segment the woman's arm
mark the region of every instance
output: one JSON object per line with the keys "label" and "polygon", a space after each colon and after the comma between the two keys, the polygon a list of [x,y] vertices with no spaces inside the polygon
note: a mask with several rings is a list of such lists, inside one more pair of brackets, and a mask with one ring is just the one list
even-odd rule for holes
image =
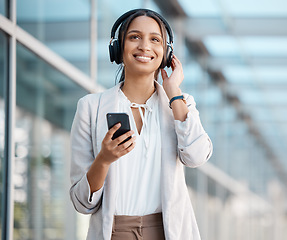
{"label": "woman's arm", "polygon": [[91,128],[91,112],[90,105],[92,105],[93,109],[97,109],[98,100],[96,99],[98,95],[89,95],[79,100],[71,131],[71,169],[70,176],[72,185],[70,189],[70,196],[76,210],[79,212],[86,214],[90,214],[96,212],[100,206],[104,182],[107,175],[110,164],[115,161],[120,157],[133,149],[135,145],[135,136],[123,144],[119,145],[122,141],[133,134],[132,130],[114,140],[111,139],[112,135],[121,125],[116,125],[108,131],[102,143],[102,147],[100,152],[94,159],[92,137],[91,131],[95,130]]}
{"label": "woman's arm", "polygon": [[70,175],[71,183],[70,194],[71,200],[76,210],[81,213],[86,214],[90,214],[96,212],[100,205],[102,195],[102,191],[100,191],[94,195],[93,201],[91,201],[90,196],[91,194],[89,184],[87,177],[87,172],[92,164],[94,160],[93,147],[91,131],[91,114],[89,108],[89,102],[92,100],[96,107],[98,103],[98,95],[88,95],[78,100],[77,110],[73,122],[71,130],[70,142],[71,146],[71,164]]}
{"label": "woman's arm", "polygon": [[175,120],[175,128],[177,136],[178,148],[178,153],[179,157],[183,164],[189,167],[197,167],[203,164],[211,157],[213,149],[212,143],[208,135],[205,131],[201,123],[198,110],[196,108],[196,104],[193,97],[185,93],[186,105],[188,107],[188,111],[187,117],[184,122],[179,121]]}
{"label": "woman's arm", "polygon": [[119,122],[109,130],[106,135],[102,143],[102,147],[100,153],[96,157],[87,173],[87,178],[90,186],[91,194],[99,190],[103,185],[109,169],[110,165],[115,161],[132,150],[135,146],[135,136],[126,142],[120,145],[119,144],[126,139],[134,134],[133,130],[130,131],[113,140],[112,139],[113,134],[120,128],[121,124]]}
{"label": "woman's arm", "polygon": [[[182,162],[187,166],[192,167],[196,167],[201,165],[207,161],[210,157],[212,153],[212,143],[209,137],[204,130],[201,124],[198,111],[197,111],[195,102],[192,96],[185,95],[186,103],[182,100],[176,100],[171,103],[172,110],[175,121],[175,128],[177,136],[178,144],[178,154]],[[183,95],[179,87],[182,82],[184,78],[183,72],[182,65],[178,58],[174,55],[172,62],[172,73],[169,78],[165,70],[161,70],[163,81],[163,87],[170,101],[173,97]]]}
{"label": "woman's arm", "polygon": [[[182,65],[178,58],[174,55],[173,58],[171,66],[172,68],[172,73],[169,78],[165,70],[161,69],[161,72],[163,80],[163,87],[170,101],[173,97],[182,95],[181,88],[180,90],[180,85],[182,82],[184,78],[183,69],[182,70]],[[171,106],[175,120],[179,120],[183,122],[186,119],[188,111],[189,111],[184,101],[182,100],[176,100],[171,103]]]}

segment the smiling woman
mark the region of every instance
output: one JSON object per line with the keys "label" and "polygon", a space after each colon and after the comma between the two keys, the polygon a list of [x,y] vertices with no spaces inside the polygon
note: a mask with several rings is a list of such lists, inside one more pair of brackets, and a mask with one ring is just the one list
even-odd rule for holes
{"label": "smiling woman", "polygon": [[[135,9],[124,14],[114,24],[111,35],[112,39],[109,48],[111,61],[124,66],[119,84],[112,88],[100,94],[90,94],[80,99],[71,132],[71,144],[72,154],[70,195],[75,208],[79,212],[85,214],[91,214],[90,223],[87,239],[123,240],[138,239],[161,240],[189,239],[200,240],[200,236],[185,181],[183,166],[196,167],[205,163],[210,157],[212,153],[212,143],[202,126],[193,97],[187,94],[182,94],[180,86],[184,78],[181,62],[173,53],[172,45],[173,39],[172,32],[167,22],[158,13],[145,9]],[[108,129],[105,121],[106,115],[111,112],[128,114],[131,129],[114,139],[113,136],[122,124],[117,124]],[[156,80],[160,70],[163,81],[161,86]],[[169,76],[163,68],[171,66],[172,72]],[[115,32],[119,26],[119,37],[115,39]],[[166,40],[167,32],[170,39]]]}

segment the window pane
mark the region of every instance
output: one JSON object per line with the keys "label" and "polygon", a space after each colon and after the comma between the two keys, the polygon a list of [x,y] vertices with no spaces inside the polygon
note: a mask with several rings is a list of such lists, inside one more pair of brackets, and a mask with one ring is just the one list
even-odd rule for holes
{"label": "window pane", "polygon": [[5,15],[3,16],[7,16],[7,13],[6,8],[7,10],[6,5],[6,0],[2,0],[4,1],[0,1],[0,14]]}
{"label": "window pane", "polygon": [[5,110],[4,91],[4,82],[7,77],[7,71],[6,73],[7,65],[6,67],[7,61],[6,51],[7,47],[7,40],[5,35],[0,31],[0,217],[0,235],[2,232],[2,218],[3,208],[2,210],[3,196],[3,189],[4,161],[4,148],[5,126]]}
{"label": "window pane", "polygon": [[90,43],[89,45],[90,35],[90,1],[76,0],[54,0],[44,1],[22,0],[17,2],[17,21],[18,25],[31,34],[61,56],[89,75]]}
{"label": "window pane", "polygon": [[15,139],[15,171],[14,175],[15,187],[14,240],[23,239],[43,239],[47,240],[64,239],[76,239],[76,214],[70,202],[68,190],[70,185],[69,176],[69,134],[78,99],[87,93],[66,77],[38,58],[22,46],[18,44],[17,49],[17,97]]}
{"label": "window pane", "polygon": [[129,10],[142,7],[142,0],[132,0],[134,1],[124,0],[120,1],[120,5],[118,0],[108,0],[110,1],[99,0],[97,7],[98,24],[97,54],[98,67],[97,74],[97,82],[103,86],[109,88],[115,85],[116,80],[116,76],[118,65],[110,62],[108,47],[110,40],[111,29],[116,19]]}

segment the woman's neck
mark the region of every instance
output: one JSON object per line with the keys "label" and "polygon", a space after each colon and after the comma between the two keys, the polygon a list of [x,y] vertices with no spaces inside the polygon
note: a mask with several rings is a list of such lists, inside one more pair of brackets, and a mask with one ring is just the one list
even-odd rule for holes
{"label": "woman's neck", "polygon": [[151,76],[153,77],[138,77],[138,76],[135,78],[127,76],[125,77],[125,81],[122,90],[126,97],[132,102],[140,104],[144,104],[151,97],[155,90],[155,87],[153,75]]}

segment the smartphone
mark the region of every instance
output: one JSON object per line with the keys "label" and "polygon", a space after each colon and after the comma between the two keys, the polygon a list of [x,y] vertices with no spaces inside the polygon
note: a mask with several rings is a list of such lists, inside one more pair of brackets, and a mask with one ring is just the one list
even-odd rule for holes
{"label": "smartphone", "polygon": [[[116,131],[112,137],[113,140],[127,132],[130,131],[130,125],[129,118],[128,114],[124,113],[107,113],[106,117],[107,117],[108,130],[118,123],[121,123],[121,127]],[[130,137],[129,137],[119,144],[122,144],[132,138]]]}

